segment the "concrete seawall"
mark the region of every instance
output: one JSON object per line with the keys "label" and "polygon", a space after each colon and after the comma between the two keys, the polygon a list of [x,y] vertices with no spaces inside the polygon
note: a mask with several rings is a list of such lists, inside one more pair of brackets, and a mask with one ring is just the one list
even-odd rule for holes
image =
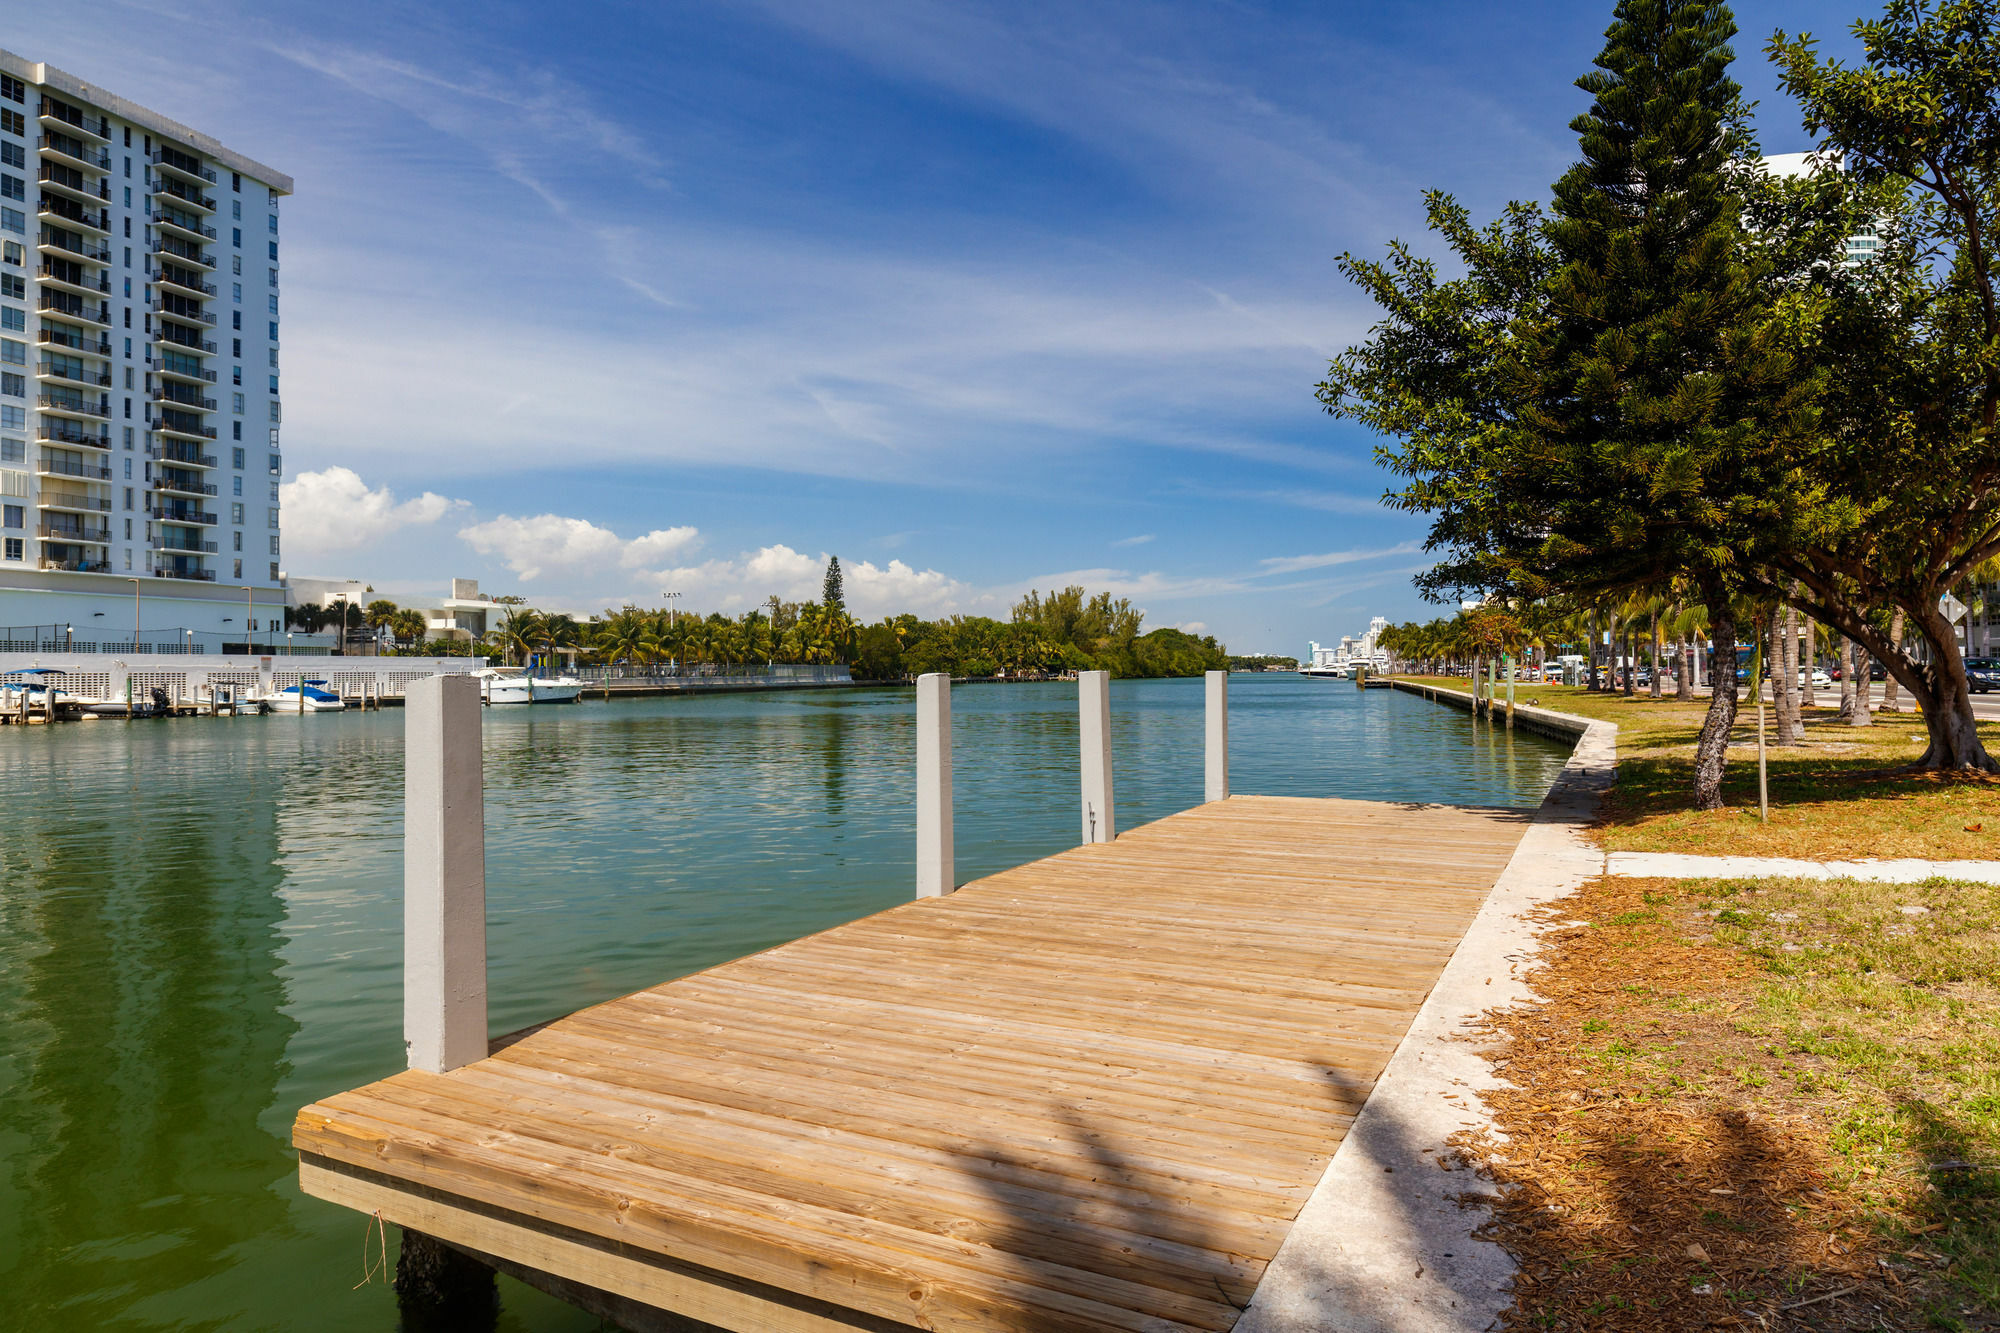
{"label": "concrete seawall", "polygon": [[[1544,708],[1517,703],[1514,712],[1514,727],[1565,742],[1575,742],[1584,735],[1591,723],[1586,719]],[[1473,711],[1475,699],[1471,693],[1430,684],[1420,680],[1393,678],[1388,682],[1393,688],[1469,712]],[[1503,698],[1496,705],[1503,714],[1505,706]]]}

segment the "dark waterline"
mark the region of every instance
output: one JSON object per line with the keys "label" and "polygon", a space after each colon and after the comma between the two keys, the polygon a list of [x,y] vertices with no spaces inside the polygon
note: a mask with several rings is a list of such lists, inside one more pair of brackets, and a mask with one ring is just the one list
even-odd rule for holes
{"label": "dark waterline", "polygon": [[[0,732],[0,1123],[0,1328],[394,1329],[394,1300],[380,1279],[361,1287],[365,1227],[357,1214],[298,1195],[288,1131],[296,1108],[399,1067],[401,713],[76,725]],[[911,895],[913,710],[909,691],[867,690],[492,710],[485,721],[492,1028],[507,1031],[902,902]],[[1232,786],[1235,792],[1525,806],[1537,804],[1568,753],[1554,742],[1496,731],[1411,696],[1298,677],[1232,678]],[[959,879],[969,879],[1072,846],[1079,838],[1074,687],[961,687],[953,697]],[[1201,800],[1202,683],[1139,681],[1113,684],[1116,810],[1125,829]],[[587,1330],[595,1321],[514,1283],[503,1284],[503,1330]]]}

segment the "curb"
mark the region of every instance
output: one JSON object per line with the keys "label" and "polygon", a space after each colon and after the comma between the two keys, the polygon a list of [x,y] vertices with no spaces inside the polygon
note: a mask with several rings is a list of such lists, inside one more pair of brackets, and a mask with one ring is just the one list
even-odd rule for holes
{"label": "curb", "polygon": [[[1514,1261],[1500,1245],[1474,1236],[1489,1218],[1486,1208],[1461,1205],[1460,1195],[1493,1193],[1481,1174],[1449,1168],[1447,1140],[1465,1128],[1492,1127],[1481,1093],[1505,1084],[1466,1036],[1490,1009],[1529,1001],[1540,927],[1527,919],[1535,908],[1568,895],[1603,872],[1604,857],[1584,833],[1616,775],[1616,725],[1536,708],[1536,722],[1576,741],[1574,751],[1391,1059],[1236,1324],[1237,1333],[1468,1333],[1493,1327],[1513,1300]],[[1409,691],[1469,709],[1471,695],[1417,686]],[[1528,710],[1516,706],[1516,726]]]}

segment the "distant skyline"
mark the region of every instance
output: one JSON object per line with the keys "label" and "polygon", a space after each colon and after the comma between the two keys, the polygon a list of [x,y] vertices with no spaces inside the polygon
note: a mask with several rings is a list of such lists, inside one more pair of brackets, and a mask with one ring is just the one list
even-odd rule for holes
{"label": "distant skyline", "polygon": [[[1445,188],[1485,218],[1511,197],[1539,199],[1574,156],[1575,80],[1599,50],[1610,4],[983,6],[828,0],[810,5],[345,5],[334,10],[109,2],[84,29],[60,9],[11,14],[2,45],[130,97],[294,175],[298,193],[285,202],[285,569],[294,575],[355,577],[402,601],[441,598],[454,575],[577,613],[681,591],[681,607],[741,610],[766,598],[816,596],[825,554],[840,555],[855,611],[1004,614],[1023,590],[1077,583],[1131,597],[1157,625],[1216,633],[1238,651],[1302,652],[1367,624],[1441,614],[1414,594],[1424,520],[1383,510],[1370,436],[1321,415],[1311,393],[1328,360],[1373,318],[1332,266],[1341,250],[1375,256],[1394,235],[1421,243],[1421,191]],[[1836,52],[1861,8],[1780,2],[1739,6],[1736,77],[1761,104],[1757,130],[1767,153],[1808,147],[1760,52],[1773,27],[1813,29]]]}

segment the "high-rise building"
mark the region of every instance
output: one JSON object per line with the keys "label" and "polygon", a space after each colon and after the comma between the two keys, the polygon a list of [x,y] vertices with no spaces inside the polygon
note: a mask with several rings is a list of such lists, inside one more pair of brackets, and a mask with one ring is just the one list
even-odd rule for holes
{"label": "high-rise building", "polygon": [[[1768,155],[1761,160],[1771,176],[1787,178],[1803,177],[1825,170],[1839,170],[1838,165],[1825,154],[1801,153]],[[1873,224],[1865,224],[1846,239],[1842,264],[1850,268],[1873,260],[1880,239]]]}
{"label": "high-rise building", "polygon": [[195,130],[58,69],[0,50],[0,575],[0,640],[15,626],[74,626],[76,637],[111,645],[182,629],[254,640],[283,616],[280,582],[279,199],[293,191],[292,179]]}

